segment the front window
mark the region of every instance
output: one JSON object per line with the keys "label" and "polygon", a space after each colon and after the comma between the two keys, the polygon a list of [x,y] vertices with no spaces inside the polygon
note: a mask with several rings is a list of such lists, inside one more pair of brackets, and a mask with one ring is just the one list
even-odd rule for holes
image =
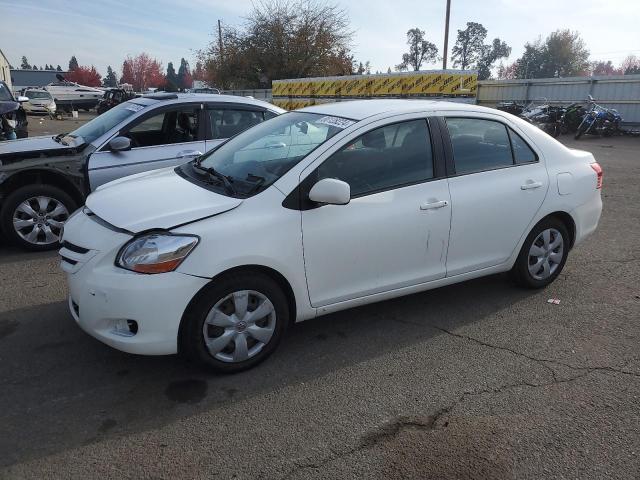
{"label": "front window", "polygon": [[304,158],[307,154],[342,130],[355,123],[353,120],[313,113],[291,112],[261,123],[228,141],[213,151],[196,161],[196,165],[202,169],[213,169],[216,173],[224,175],[231,183],[233,191],[240,196],[249,196],[262,190],[273,183]]}
{"label": "front window", "polygon": [[25,96],[30,99],[52,99],[51,95],[48,92],[44,91],[25,91]]}
{"label": "front window", "polygon": [[69,144],[78,143],[78,137],[84,141],[80,143],[90,143],[115,127],[127,118],[136,113],[145,107],[133,102],[125,102],[111,109],[75,130],[68,135],[71,139],[62,138],[62,141]]}

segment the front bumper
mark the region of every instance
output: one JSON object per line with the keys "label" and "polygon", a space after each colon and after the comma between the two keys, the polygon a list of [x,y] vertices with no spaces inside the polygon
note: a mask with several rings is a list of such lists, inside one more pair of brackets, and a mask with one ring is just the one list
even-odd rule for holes
{"label": "front bumper", "polygon": [[[113,231],[99,224],[83,213],[78,213],[68,221],[64,230],[61,267],[67,273],[70,312],[80,327],[86,332],[109,346],[129,353],[149,355],[161,355],[178,353],[178,332],[181,319],[186,308],[193,297],[210,280],[176,272],[153,275],[139,274],[115,267],[114,260],[119,248],[132,236]],[[126,327],[135,322],[135,333]],[[91,249],[89,243],[93,241],[95,249]]]}

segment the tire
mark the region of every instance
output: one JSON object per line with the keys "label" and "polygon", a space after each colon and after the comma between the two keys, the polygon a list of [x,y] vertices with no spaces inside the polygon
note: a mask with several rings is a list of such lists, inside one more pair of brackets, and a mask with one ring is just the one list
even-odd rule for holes
{"label": "tire", "polygon": [[[41,184],[22,186],[8,195],[0,212],[0,226],[5,237],[11,242],[25,249],[33,251],[41,251],[59,248],[59,241],[60,227],[78,206],[71,196],[59,188],[51,185]],[[22,221],[23,228],[14,227]],[[38,229],[34,237],[33,232]]]}
{"label": "tire", "polygon": [[[275,350],[282,338],[290,321],[290,314],[287,299],[279,285],[267,275],[259,272],[240,272],[223,276],[211,283],[198,293],[185,312],[180,339],[180,353],[208,369],[222,373],[236,373],[253,367],[263,361]],[[236,316],[235,293],[249,292],[246,313],[239,322]],[[251,319],[249,314],[262,308],[268,314]],[[213,351],[206,344],[205,331]],[[252,335],[259,335],[264,341],[260,341]],[[273,332],[268,339],[264,338],[269,334],[269,329]],[[237,295],[241,305],[242,295]]]}
{"label": "tire", "polygon": [[[570,246],[570,237],[567,229],[563,222],[555,218],[545,218],[531,230],[524,243],[510,274],[517,284],[523,287],[535,289],[544,288],[555,280],[561,272],[565,264]],[[559,246],[553,247],[559,235],[560,241]],[[544,232],[549,232],[548,242],[546,241]],[[534,244],[538,251],[534,252]],[[544,266],[546,261],[549,269]]]}
{"label": "tire", "polygon": [[582,127],[584,126],[581,124],[576,131],[574,137],[576,140],[580,138],[586,130],[587,129]]}

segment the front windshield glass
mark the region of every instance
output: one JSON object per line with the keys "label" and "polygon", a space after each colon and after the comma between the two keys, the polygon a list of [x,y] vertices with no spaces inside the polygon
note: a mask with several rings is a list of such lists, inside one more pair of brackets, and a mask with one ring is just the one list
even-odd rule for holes
{"label": "front windshield glass", "polygon": [[255,126],[231,139],[213,151],[200,158],[196,164],[203,168],[212,168],[218,173],[227,177],[236,192],[240,195],[247,196],[262,190],[273,183],[314,149],[342,130],[355,123],[353,120],[320,114],[301,112],[291,112],[276,117]]}
{"label": "front windshield glass", "polygon": [[48,92],[44,91],[26,91],[24,95],[30,99],[50,99],[52,98],[50,94]]}
{"label": "front windshield glass", "polygon": [[7,87],[4,83],[0,82],[0,101],[13,101],[13,99],[11,93]]}
{"label": "front windshield glass", "polygon": [[125,102],[111,109],[75,130],[68,135],[75,138],[81,137],[85,143],[90,143],[110,130],[127,118],[144,108],[144,106],[133,102]]}

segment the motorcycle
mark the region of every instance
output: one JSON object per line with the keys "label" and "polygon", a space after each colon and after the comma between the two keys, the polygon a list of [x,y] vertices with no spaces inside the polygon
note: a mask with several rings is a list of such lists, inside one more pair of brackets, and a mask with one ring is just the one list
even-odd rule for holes
{"label": "motorcycle", "polygon": [[578,139],[585,134],[593,134],[605,136],[609,136],[623,133],[620,127],[622,120],[621,115],[614,109],[609,109],[596,104],[592,96],[589,94],[589,108],[583,117],[581,122],[577,128],[574,138]]}
{"label": "motorcycle", "polygon": [[[561,119],[565,111],[563,107],[555,106],[550,105],[546,99],[541,99],[540,100],[532,102],[525,108],[519,116],[523,119],[536,126],[553,137],[558,137],[562,129]],[[543,103],[536,103],[541,101]]]}
{"label": "motorcycle", "polygon": [[564,134],[571,133],[575,133],[581,123],[584,116],[587,112],[587,109],[580,103],[574,103],[564,108],[564,112],[561,118],[561,133]]}

